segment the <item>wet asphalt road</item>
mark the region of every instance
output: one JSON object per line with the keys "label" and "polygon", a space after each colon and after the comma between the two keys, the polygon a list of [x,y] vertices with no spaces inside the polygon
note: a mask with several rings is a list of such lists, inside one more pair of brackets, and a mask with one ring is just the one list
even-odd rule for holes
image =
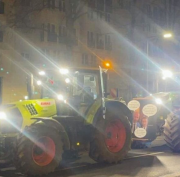
{"label": "wet asphalt road", "polygon": [[[173,154],[165,144],[162,138],[160,137],[153,143],[151,148],[140,150],[131,150],[125,160],[121,163],[114,165],[102,165],[96,163],[92,160],[85,154],[83,155],[81,159],[78,159],[74,162],[69,162],[69,164],[59,168],[54,173],[47,176],[48,177],[135,177],[133,176],[142,177],[160,177],[158,176],[165,177],[180,177],[180,154]],[[0,177],[23,177],[25,176],[19,173],[13,168],[0,169]]]}

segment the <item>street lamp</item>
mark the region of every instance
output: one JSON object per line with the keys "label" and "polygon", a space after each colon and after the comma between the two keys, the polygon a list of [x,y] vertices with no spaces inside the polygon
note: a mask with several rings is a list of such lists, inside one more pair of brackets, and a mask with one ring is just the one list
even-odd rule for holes
{"label": "street lamp", "polygon": [[44,71],[40,71],[39,74],[39,75],[44,76],[46,73]]}
{"label": "street lamp", "polygon": [[67,84],[70,83],[70,79],[68,78],[66,78],[65,81]]}
{"label": "street lamp", "polygon": [[167,33],[162,36],[165,38],[171,38],[172,37],[172,33]]}
{"label": "street lamp", "polygon": [[60,70],[59,68],[59,72],[63,75],[65,75],[69,73],[69,70],[65,68],[61,68]]}
{"label": "street lamp", "polygon": [[172,71],[168,70],[163,70],[162,73],[163,77],[161,78],[164,80],[167,78],[172,78],[173,74]]}
{"label": "street lamp", "polygon": [[42,83],[39,79],[37,82],[38,87],[39,86],[43,84]]}
{"label": "street lamp", "polygon": [[[147,91],[149,91],[149,75],[148,71],[149,67],[149,60],[148,62],[149,54],[149,40],[150,38],[154,38],[158,36],[153,36],[148,38],[147,39],[146,51],[147,57],[147,64],[146,62],[147,67],[146,65],[147,71],[146,86]],[[170,33],[165,33],[163,36],[165,39],[170,38],[173,36],[172,33],[168,32]]]}
{"label": "street lamp", "polygon": [[[167,78],[172,78],[173,76],[173,72],[169,70],[162,70],[162,79],[166,82],[167,85],[167,81],[165,81]],[[158,93],[159,89],[159,79],[157,76],[156,85],[156,89],[158,90],[156,90]],[[166,87],[165,85],[165,89],[166,91]]]}

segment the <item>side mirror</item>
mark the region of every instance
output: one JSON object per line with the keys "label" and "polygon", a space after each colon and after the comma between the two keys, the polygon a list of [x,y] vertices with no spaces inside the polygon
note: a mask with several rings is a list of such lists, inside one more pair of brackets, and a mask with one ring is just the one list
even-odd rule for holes
{"label": "side mirror", "polygon": [[111,94],[109,93],[104,93],[105,97],[109,96]]}
{"label": "side mirror", "polygon": [[111,97],[116,99],[116,98],[120,97],[117,95],[119,95],[118,93],[118,89],[116,88],[112,88],[111,90],[110,88],[110,93]]}

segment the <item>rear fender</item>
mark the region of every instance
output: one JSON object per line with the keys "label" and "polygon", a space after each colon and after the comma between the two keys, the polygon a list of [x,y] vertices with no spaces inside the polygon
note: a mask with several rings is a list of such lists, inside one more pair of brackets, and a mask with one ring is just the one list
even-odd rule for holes
{"label": "rear fender", "polygon": [[128,119],[131,124],[132,124],[133,118],[133,117],[132,113],[126,105],[118,101],[114,101],[110,100],[112,101],[107,101],[106,104],[106,108],[111,109],[112,109],[113,112],[113,109],[117,109],[121,112],[126,116],[127,116]]}
{"label": "rear fender", "polygon": [[65,128],[62,125],[62,124],[58,122],[58,121],[51,118],[44,118],[41,117],[37,118],[33,118],[31,119],[36,121],[31,125],[37,124],[41,124],[47,127],[48,129],[48,127],[52,127],[58,131],[62,136],[62,140],[64,144],[64,150],[69,150],[70,148],[70,143],[69,138],[66,131],[65,132]]}
{"label": "rear fender", "polygon": [[[86,120],[88,124],[96,125],[97,120],[101,117],[102,117],[101,102],[101,100],[97,100],[92,106],[88,112],[86,118],[87,116]],[[127,116],[130,123],[132,124],[133,117],[131,112],[128,107],[124,104],[118,101],[112,100],[106,100],[106,108],[112,109],[112,110],[116,108],[117,109],[123,113],[123,114]]]}

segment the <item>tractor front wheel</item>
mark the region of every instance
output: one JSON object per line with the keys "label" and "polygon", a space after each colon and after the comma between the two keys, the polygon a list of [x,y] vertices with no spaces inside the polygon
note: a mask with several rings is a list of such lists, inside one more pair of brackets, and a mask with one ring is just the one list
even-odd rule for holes
{"label": "tractor front wheel", "polygon": [[180,153],[180,127],[179,129],[180,125],[180,116],[178,115],[176,115],[172,113],[170,114],[169,114],[166,120],[164,127],[164,135],[166,143],[170,148],[173,152],[175,152]]}
{"label": "tractor front wheel", "polygon": [[105,120],[101,119],[98,123],[95,130],[92,140],[90,144],[90,149],[89,156],[94,160],[98,162],[116,163],[122,160],[127,153],[130,149],[131,145],[131,128],[130,123],[127,117],[118,111],[114,112],[107,111],[106,118]]}
{"label": "tractor front wheel", "polygon": [[9,149],[0,148],[0,168],[3,168],[9,166],[12,162],[12,149],[7,148]]}
{"label": "tractor front wheel", "polygon": [[56,167],[58,167],[59,164],[62,158],[63,148],[62,149],[63,144],[59,133],[56,129],[42,125],[36,125],[36,124],[26,128],[24,132],[20,136],[17,141],[17,143],[15,151],[15,164],[16,168],[24,174],[31,175],[45,175],[49,173],[54,171]]}

